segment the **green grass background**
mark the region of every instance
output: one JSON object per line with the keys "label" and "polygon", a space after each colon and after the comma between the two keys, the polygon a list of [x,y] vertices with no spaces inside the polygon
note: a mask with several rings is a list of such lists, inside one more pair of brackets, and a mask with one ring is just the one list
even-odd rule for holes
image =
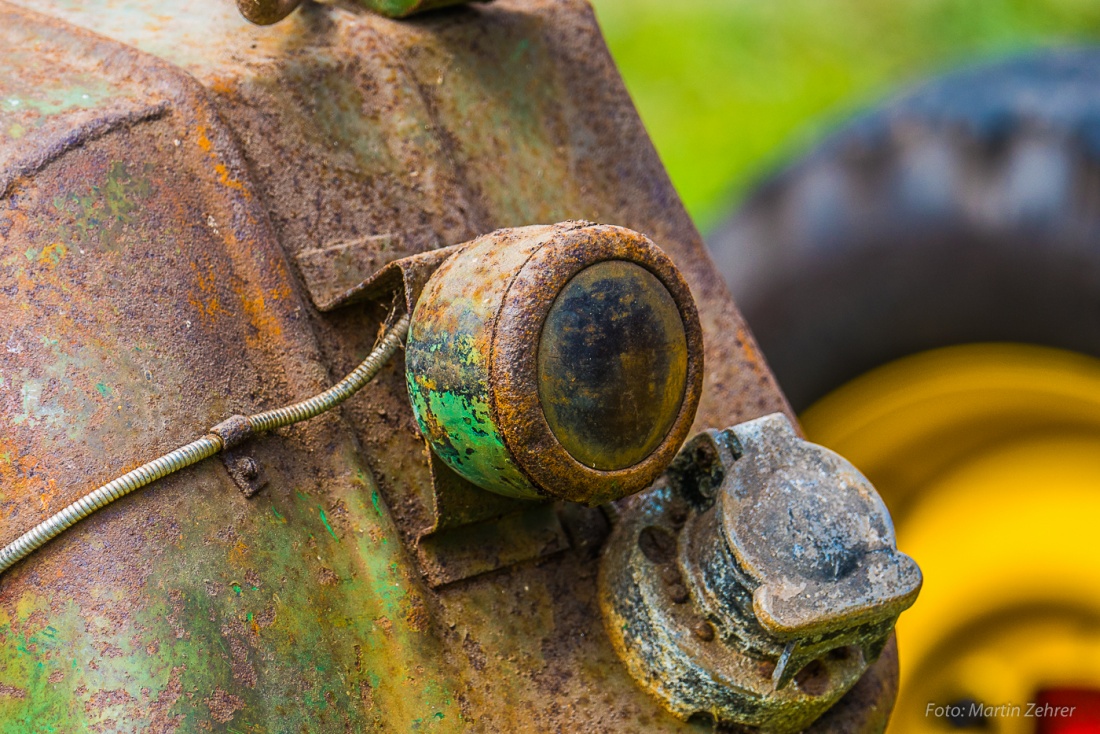
{"label": "green grass background", "polygon": [[592,0],[608,42],[643,119],[680,194],[699,227],[705,232],[729,213],[750,185],[773,167],[803,151],[840,120],[910,82],[963,63],[1046,45],[1095,42],[1100,36],[1100,1],[1084,0]]}

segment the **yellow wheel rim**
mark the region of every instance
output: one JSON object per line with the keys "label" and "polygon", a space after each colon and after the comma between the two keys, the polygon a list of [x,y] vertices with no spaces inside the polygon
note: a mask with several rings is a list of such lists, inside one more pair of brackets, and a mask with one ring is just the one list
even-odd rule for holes
{"label": "yellow wheel rim", "polygon": [[[1100,686],[1100,360],[1052,349],[1017,345],[976,345],[935,350],[884,366],[838,389],[808,409],[801,418],[809,438],[846,456],[873,481],[893,514],[900,549],[918,560],[926,582],[916,605],[898,620],[902,691],[889,729],[893,734],[949,731],[948,722],[929,714],[928,705],[975,701],[988,706],[1027,705],[1042,688]],[[1036,720],[1002,708],[986,719],[984,731],[1012,733],[1036,732]]]}

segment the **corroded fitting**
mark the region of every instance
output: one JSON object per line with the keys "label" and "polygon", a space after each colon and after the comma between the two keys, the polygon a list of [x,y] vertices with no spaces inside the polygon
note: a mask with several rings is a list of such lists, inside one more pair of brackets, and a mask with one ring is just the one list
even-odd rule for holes
{"label": "corroded fitting", "polygon": [[302,0],[237,0],[238,9],[247,20],[258,25],[270,25],[280,21],[289,15],[301,4]]}
{"label": "corroded fitting", "polygon": [[407,345],[406,372],[412,404],[421,429],[433,451],[457,473],[484,489],[519,498],[557,498],[593,505],[634,493],[649,485],[670,464],[693,422],[702,386],[702,337],[697,312],[685,281],[667,256],[643,235],[618,227],[571,222],[498,231],[471,242],[439,267],[417,300]]}
{"label": "corroded fitting", "polygon": [[919,569],[910,558],[898,552],[889,514],[871,484],[849,463],[831,451],[799,439],[785,416],[775,414],[722,431],[702,433],[687,444],[660,483],[624,512],[609,541],[601,567],[600,601],[609,635],[632,675],[678,716],[707,715],[723,723],[755,726],[772,733],[803,730],[846,693],[879,655],[900,613],[914,602],[922,583]]}

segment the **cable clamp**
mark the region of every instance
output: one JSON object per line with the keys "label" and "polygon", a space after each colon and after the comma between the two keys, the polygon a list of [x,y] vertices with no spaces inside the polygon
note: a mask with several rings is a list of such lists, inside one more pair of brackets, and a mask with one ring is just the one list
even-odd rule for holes
{"label": "cable clamp", "polygon": [[234,415],[212,427],[209,432],[220,438],[223,444],[223,450],[229,450],[241,444],[251,438],[253,431],[251,423],[247,417],[242,415]]}

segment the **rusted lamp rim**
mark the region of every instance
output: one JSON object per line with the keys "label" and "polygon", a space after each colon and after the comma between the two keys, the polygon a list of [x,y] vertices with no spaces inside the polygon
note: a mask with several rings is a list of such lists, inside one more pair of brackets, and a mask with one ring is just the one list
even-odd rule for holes
{"label": "rusted lamp rim", "polygon": [[[696,415],[703,384],[703,337],[698,312],[688,286],[671,260],[649,239],[633,231],[610,225],[590,225],[566,231],[555,230],[544,245],[535,250],[511,282],[497,315],[489,368],[493,417],[516,464],[534,486],[552,496],[593,506],[640,490],[652,483],[666,469],[685,439]],[[659,446],[644,460],[621,470],[602,471],[583,465],[568,452],[555,435],[543,411],[538,391],[538,349],[542,328],[558,294],[575,275],[596,263],[615,260],[632,262],[648,270],[665,286],[678,308],[683,323],[687,349],[687,369],[684,395],[677,415]]]}

